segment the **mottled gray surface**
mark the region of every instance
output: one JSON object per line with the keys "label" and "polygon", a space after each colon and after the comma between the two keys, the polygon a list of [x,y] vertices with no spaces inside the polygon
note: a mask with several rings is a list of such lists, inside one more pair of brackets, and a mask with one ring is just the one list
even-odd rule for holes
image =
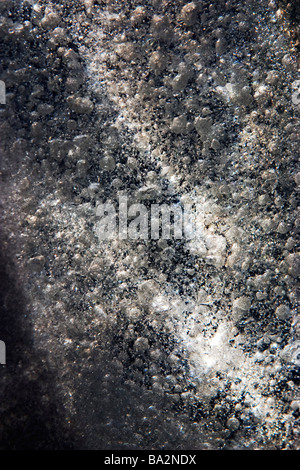
{"label": "mottled gray surface", "polygon": [[[299,449],[300,383],[299,290],[299,104],[297,89],[299,53],[287,33],[289,26],[277,2],[145,1],[0,1],[0,24],[1,52],[0,78],[6,85],[6,105],[1,105],[1,243],[3,254],[1,269],[3,308],[0,320],[0,339],[6,342],[7,364],[1,366],[0,449]],[[126,194],[131,203],[201,204],[202,212],[202,235],[193,240],[98,240],[96,205]]]}

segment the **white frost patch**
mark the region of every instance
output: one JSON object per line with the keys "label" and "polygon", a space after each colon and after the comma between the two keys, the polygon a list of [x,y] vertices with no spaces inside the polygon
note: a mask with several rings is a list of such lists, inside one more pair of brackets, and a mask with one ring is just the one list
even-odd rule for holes
{"label": "white frost patch", "polygon": [[202,332],[192,338],[186,339],[187,343],[187,348],[190,354],[190,361],[192,366],[196,368],[200,372],[206,374],[210,372],[224,372],[228,373],[230,378],[235,378],[236,374],[235,370],[241,367],[241,352],[240,348],[230,346],[229,341],[232,337],[228,325],[221,323],[212,337],[205,337]]}
{"label": "white frost patch", "polygon": [[[197,197],[194,202],[195,210],[193,214],[191,210],[189,217],[188,222],[185,226],[185,235],[187,239],[186,246],[191,253],[204,259],[207,264],[220,268],[225,265],[227,253],[227,245],[226,238],[222,235],[218,234],[216,224],[221,209],[214,203]],[[193,200],[192,195],[182,197],[183,205],[186,200]]]}
{"label": "white frost patch", "polygon": [[[271,365],[262,363],[257,356],[243,351],[243,345],[246,341],[236,328],[233,321],[229,320],[213,308],[213,300],[210,294],[205,296],[201,290],[198,302],[188,301],[183,302],[177,295],[159,295],[152,301],[152,309],[164,311],[166,323],[172,322],[172,332],[185,352],[188,362],[191,379],[196,386],[200,396],[209,399],[215,396],[229,380],[232,398],[239,402],[245,397],[245,404],[248,413],[252,414],[258,421],[267,421],[270,425],[278,420],[280,411],[274,405],[274,401],[264,394],[269,385],[271,379],[270,374],[281,367],[279,358]],[[239,305],[247,304],[247,299],[241,299]]]}
{"label": "white frost patch", "polygon": [[155,312],[160,313],[166,312],[170,310],[170,304],[168,298],[164,296],[160,295],[154,298],[152,302],[152,307]]}
{"label": "white frost patch", "polygon": [[233,332],[234,326],[225,320],[219,323],[219,325],[216,331],[211,335],[204,329],[194,336],[189,335],[187,331],[186,326],[181,329],[181,339],[186,349],[189,359],[189,363],[191,374],[198,384],[198,388],[202,396],[210,398],[216,394],[220,388],[221,383],[218,379],[218,374],[221,374],[225,381],[228,380],[232,381],[231,389],[232,397],[240,401],[243,396],[247,396],[247,402],[248,410],[258,419],[264,421],[275,422],[278,418],[277,414],[268,397],[263,396],[262,392],[270,380],[270,372],[267,368],[256,362],[255,357],[248,356],[242,349],[243,338],[240,336],[233,338]]}
{"label": "white frost patch", "polygon": [[300,367],[300,341],[298,340],[297,340],[293,342],[286,345],[285,348],[281,351],[280,356],[283,361],[294,364],[299,367]]}

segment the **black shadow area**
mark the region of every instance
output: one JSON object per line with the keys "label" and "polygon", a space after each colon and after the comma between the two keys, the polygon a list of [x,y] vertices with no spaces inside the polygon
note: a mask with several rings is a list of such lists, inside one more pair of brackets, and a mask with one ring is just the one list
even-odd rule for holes
{"label": "black shadow area", "polygon": [[0,450],[73,450],[76,446],[76,441],[65,424],[64,419],[64,410],[58,399],[54,372],[50,369],[45,353],[34,350],[32,331],[24,295],[9,255],[3,252],[3,238],[0,234],[1,247],[0,252],[0,294],[1,300],[0,323],[0,339],[6,343],[6,365],[0,365]]}

